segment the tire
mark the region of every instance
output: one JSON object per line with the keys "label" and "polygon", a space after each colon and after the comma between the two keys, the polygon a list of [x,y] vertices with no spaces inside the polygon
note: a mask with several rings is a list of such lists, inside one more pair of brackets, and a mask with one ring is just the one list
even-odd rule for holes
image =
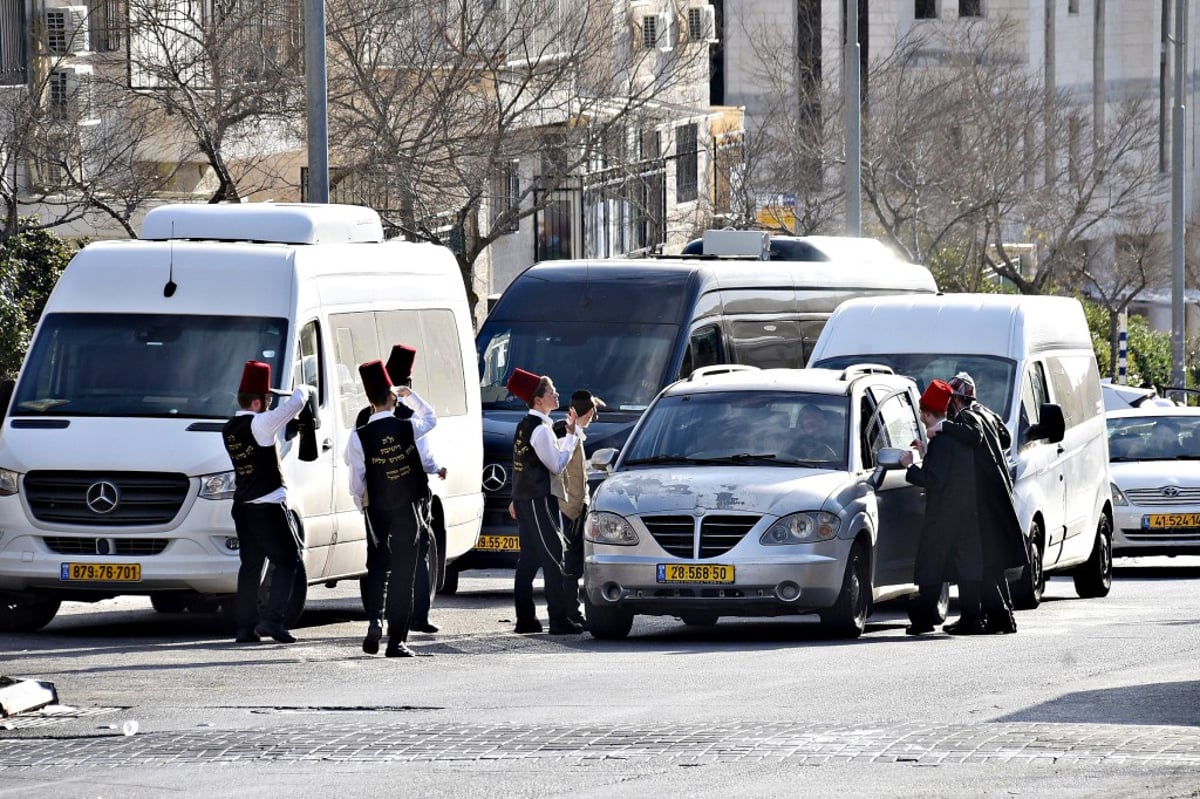
{"label": "tire", "polygon": [[[306,601],[308,584],[305,564],[301,559],[294,578],[288,602],[285,607],[284,620],[285,626],[290,627],[297,624],[303,612]],[[269,561],[259,588],[258,607],[260,618],[263,616],[268,602],[269,590],[274,574],[274,566]]]}
{"label": "tire", "polygon": [[719,619],[719,614],[714,612],[700,611],[692,611],[694,612],[683,613],[679,617],[684,624],[690,626],[699,626],[708,627],[716,625]]}
{"label": "tire", "polygon": [[633,614],[626,610],[614,607],[597,607],[585,598],[585,611],[588,631],[592,637],[601,640],[619,640],[625,638],[632,628]]}
{"label": "tire", "polygon": [[186,612],[193,598],[188,593],[175,591],[150,594],[150,601],[153,608],[157,613],[174,614]]}
{"label": "tire", "polygon": [[441,559],[440,554],[441,550],[437,535],[430,535],[426,558],[429,577],[429,604],[431,608],[438,591],[438,586],[443,580],[445,566]]}
{"label": "tire", "polygon": [[1037,608],[1041,601],[1045,585],[1045,580],[1041,552],[1042,533],[1039,521],[1033,520],[1027,544],[1030,564],[1016,581],[1010,581],[1010,587],[1014,608],[1020,610],[1029,610]]}
{"label": "tire", "polygon": [[453,595],[457,593],[459,585],[459,571],[451,564],[446,564],[445,571],[441,586],[438,590],[438,593],[446,595]]}
{"label": "tire", "polygon": [[1112,546],[1112,537],[1109,521],[1106,515],[1101,514],[1092,553],[1087,562],[1076,568],[1073,572],[1074,583],[1077,594],[1082,598],[1097,598],[1107,596],[1111,589],[1113,573]]}
{"label": "tire", "polygon": [[6,596],[0,596],[0,632],[35,632],[43,628],[53,620],[61,605],[61,600],[22,599]]}
{"label": "tire", "polygon": [[820,612],[821,623],[829,633],[838,637],[857,638],[864,632],[872,594],[872,590],[868,560],[865,549],[861,544],[855,544],[849,556],[841,590],[835,603],[831,608]]}
{"label": "tire", "polygon": [[916,596],[910,599],[908,605],[908,615],[910,623],[920,626],[927,623],[939,625],[946,621],[949,610],[950,583],[943,583],[941,589],[938,600],[934,609],[934,617],[930,619],[914,616],[915,609],[914,604]]}

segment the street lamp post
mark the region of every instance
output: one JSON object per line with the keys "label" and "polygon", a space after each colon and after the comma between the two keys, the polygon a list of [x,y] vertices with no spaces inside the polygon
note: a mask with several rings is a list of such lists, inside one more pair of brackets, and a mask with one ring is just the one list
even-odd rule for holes
{"label": "street lamp post", "polygon": [[313,203],[329,203],[328,129],[327,108],[326,42],[325,0],[305,0],[304,43],[307,110],[306,121],[307,151],[307,200]]}

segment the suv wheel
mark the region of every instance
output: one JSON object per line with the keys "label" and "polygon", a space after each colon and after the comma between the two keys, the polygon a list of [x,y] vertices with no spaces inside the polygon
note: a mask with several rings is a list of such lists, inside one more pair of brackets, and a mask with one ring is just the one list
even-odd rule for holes
{"label": "suv wheel", "polygon": [[830,633],[839,637],[858,638],[864,630],[872,592],[867,555],[864,547],[860,544],[855,544],[849,557],[841,590],[835,604],[827,610],[820,612],[821,623]]}
{"label": "suv wheel", "polygon": [[634,615],[629,611],[616,607],[598,607],[585,598],[586,629],[594,638],[602,640],[617,640],[625,638],[631,630]]}

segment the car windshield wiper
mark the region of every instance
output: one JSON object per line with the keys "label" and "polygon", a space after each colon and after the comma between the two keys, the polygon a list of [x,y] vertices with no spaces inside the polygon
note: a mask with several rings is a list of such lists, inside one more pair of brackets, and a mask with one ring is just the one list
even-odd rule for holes
{"label": "car windshield wiper", "polygon": [[773,453],[756,454],[748,453],[738,453],[729,456],[707,459],[709,462],[720,463],[742,463],[752,461],[768,460],[773,461],[778,457]]}
{"label": "car windshield wiper", "polygon": [[652,456],[627,460],[624,465],[659,464],[680,463],[695,464],[712,463],[712,459],[686,457],[681,455],[663,454],[658,454]]}

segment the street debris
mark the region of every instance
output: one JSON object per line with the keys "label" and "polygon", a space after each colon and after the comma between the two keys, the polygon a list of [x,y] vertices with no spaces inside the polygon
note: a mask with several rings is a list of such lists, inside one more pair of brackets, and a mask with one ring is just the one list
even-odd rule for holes
{"label": "street debris", "polygon": [[7,718],[22,713],[39,709],[58,702],[58,696],[53,683],[33,680],[0,676],[0,717]]}

